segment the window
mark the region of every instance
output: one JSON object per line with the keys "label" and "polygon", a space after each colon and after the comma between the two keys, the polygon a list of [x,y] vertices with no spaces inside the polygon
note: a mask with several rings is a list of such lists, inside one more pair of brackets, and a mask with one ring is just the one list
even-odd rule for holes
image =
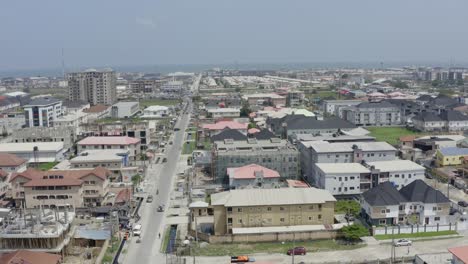
{"label": "window", "polygon": [[384,209],[380,211],[382,212],[380,213],[385,214],[386,212],[386,210]]}
{"label": "window", "polygon": [[284,218],[280,218],[280,222],[284,222],[286,220]]}
{"label": "window", "polygon": [[280,211],[284,211],[284,207],[280,207]]}
{"label": "window", "polygon": [[438,207],[438,211],[441,211],[443,209],[440,207]]}
{"label": "window", "polygon": [[380,219],[379,222],[379,224],[386,224],[386,219]]}
{"label": "window", "polygon": [[271,211],[273,209],[271,207],[267,207],[267,211]]}
{"label": "window", "polygon": [[390,209],[386,209],[386,213],[390,213]]}
{"label": "window", "polygon": [[238,219],[238,223],[241,224],[242,224],[242,219]]}
{"label": "window", "polygon": [[320,220],[322,219],[322,215],[320,213],[318,216],[319,221]]}
{"label": "window", "polygon": [[351,175],[350,180],[354,180],[355,178],[356,177],[352,176]]}
{"label": "window", "polygon": [[232,207],[228,207],[227,210],[228,213],[232,213]]}
{"label": "window", "polygon": [[433,207],[433,211],[437,211],[437,207]]}
{"label": "window", "polygon": [[399,178],[399,174],[395,174],[394,176],[395,178]]}
{"label": "window", "polygon": [[440,221],[440,217],[436,217],[435,216],[434,221]]}
{"label": "window", "polygon": [[348,189],[353,190],[355,189],[355,187],[351,187]]}
{"label": "window", "polygon": [[238,212],[242,212],[242,208],[238,208],[237,212],[238,210]]}
{"label": "window", "polygon": [[348,181],[348,177],[345,177],[345,181]]}
{"label": "window", "polygon": [[309,216],[309,221],[312,221],[313,219],[313,217],[311,216]]}
{"label": "window", "polygon": [[341,182],[342,181],[342,177],[339,177],[339,181]]}
{"label": "window", "polygon": [[232,224],[232,218],[228,218],[228,224]]}
{"label": "window", "polygon": [[308,207],[310,208],[308,209],[313,210],[314,208],[314,206],[312,205]]}
{"label": "window", "polygon": [[320,203],[318,206],[319,210],[323,209],[322,208],[322,205]]}

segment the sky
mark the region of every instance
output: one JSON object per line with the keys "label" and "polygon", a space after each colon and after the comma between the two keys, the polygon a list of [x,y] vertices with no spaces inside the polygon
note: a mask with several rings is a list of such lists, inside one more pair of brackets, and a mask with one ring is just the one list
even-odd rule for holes
{"label": "sky", "polygon": [[463,63],[468,62],[468,14],[468,1],[458,0],[437,1],[429,0],[280,0],[73,0],[23,0],[0,2],[0,71],[47,68],[60,68],[63,48],[66,68],[91,67],[110,67],[118,65],[200,64],[323,62],[422,62]]}

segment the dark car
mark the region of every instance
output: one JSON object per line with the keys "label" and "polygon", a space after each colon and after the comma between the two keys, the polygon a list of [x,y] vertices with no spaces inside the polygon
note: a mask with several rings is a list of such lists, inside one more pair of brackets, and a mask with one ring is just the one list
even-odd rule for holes
{"label": "dark car", "polygon": [[179,131],[181,129],[179,128],[174,128],[174,131]]}
{"label": "dark car", "polygon": [[306,255],[306,251],[305,247],[296,247],[292,249],[290,249],[287,251],[287,255],[293,255],[291,254],[298,255]]}
{"label": "dark car", "polygon": [[468,206],[468,203],[464,201],[459,201],[458,204],[459,206],[466,207]]}
{"label": "dark car", "polygon": [[149,195],[147,198],[146,202],[149,203],[151,203],[153,200],[153,195]]}

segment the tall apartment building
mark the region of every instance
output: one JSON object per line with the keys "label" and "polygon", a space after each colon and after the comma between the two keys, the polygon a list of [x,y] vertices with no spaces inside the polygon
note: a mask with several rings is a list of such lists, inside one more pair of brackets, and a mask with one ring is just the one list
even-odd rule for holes
{"label": "tall apartment building", "polygon": [[130,83],[130,88],[133,94],[134,93],[151,93],[155,92],[156,88],[156,81],[154,80],[142,79],[138,79],[131,82]]}
{"label": "tall apartment building", "polygon": [[100,104],[111,105],[117,100],[116,89],[116,76],[114,71],[110,69],[106,69],[99,71],[94,69],[90,69],[83,72],[76,72],[67,74],[69,93],[69,100],[74,101],[81,100],[89,102],[92,105]]}
{"label": "tall apartment building", "polygon": [[236,141],[229,139],[214,142],[214,150],[212,163],[214,175],[217,181],[227,181],[227,169],[251,164],[253,163],[276,171],[280,174],[282,178],[291,179],[297,179],[299,175],[299,152],[294,146],[287,141],[276,138],[272,138],[268,140],[259,140],[252,138],[242,141]]}
{"label": "tall apartment building", "polygon": [[58,99],[45,97],[46,98],[41,98],[30,101],[30,103],[24,106],[25,118],[25,123],[26,127],[53,127],[55,122],[57,118],[63,115],[62,101]]}

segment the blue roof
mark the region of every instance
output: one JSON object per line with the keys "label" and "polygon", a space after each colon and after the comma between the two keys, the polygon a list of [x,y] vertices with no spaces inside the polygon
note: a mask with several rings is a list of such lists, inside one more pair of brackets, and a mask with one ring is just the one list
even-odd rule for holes
{"label": "blue roof", "polygon": [[444,148],[441,148],[440,151],[444,156],[453,156],[468,155],[468,148],[449,147],[448,147]]}

